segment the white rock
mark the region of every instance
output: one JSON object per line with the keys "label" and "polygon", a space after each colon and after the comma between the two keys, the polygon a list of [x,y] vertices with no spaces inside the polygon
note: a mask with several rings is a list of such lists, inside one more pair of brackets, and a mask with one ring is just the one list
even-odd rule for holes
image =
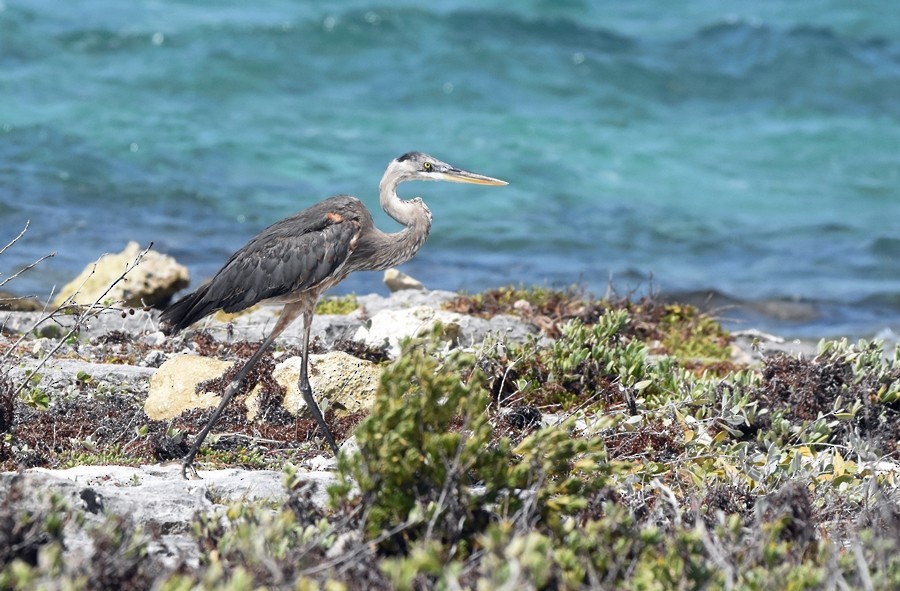
{"label": "white rock", "polygon": [[333,456],[329,457],[322,455],[317,455],[304,463],[305,467],[312,471],[324,471],[335,470],[337,463],[337,458]]}
{"label": "white rock", "polygon": [[364,342],[369,347],[378,348],[388,343],[389,355],[394,358],[398,357],[400,352],[400,342],[403,338],[420,336],[428,333],[438,321],[444,326],[444,338],[452,346],[456,345],[461,335],[461,323],[464,319],[460,314],[436,309],[426,306],[417,306],[412,308],[404,309],[383,310],[374,315],[367,324],[359,328],[353,340]]}
{"label": "white rock", "polygon": [[531,303],[524,299],[520,299],[513,303],[513,308],[521,312],[528,313],[532,312],[534,307]]}
{"label": "white rock", "polygon": [[146,344],[150,346],[157,347],[162,346],[165,342],[167,338],[163,332],[157,330],[143,335],[142,339]]}
{"label": "white rock", "polygon": [[419,281],[395,269],[388,269],[384,274],[383,280],[385,284],[392,293],[394,292],[411,289],[416,290],[425,290],[424,285]]}
{"label": "white rock", "polygon": [[[276,506],[288,499],[288,494],[283,485],[284,473],[275,471],[229,469],[208,471],[200,470],[201,480],[184,480],[179,464],[135,467],[115,466],[81,466],[64,470],[31,469],[18,472],[0,472],[0,490],[8,491],[14,486],[22,487],[25,494],[13,498],[0,496],[14,513],[35,512],[48,504],[47,498],[52,494],[61,496],[69,507],[83,511],[84,519],[68,519],[65,524],[65,559],[71,563],[91,559],[93,539],[87,532],[105,522],[111,516],[121,517],[126,523],[145,529],[158,529],[163,534],[148,545],[148,559],[160,560],[167,568],[176,569],[182,560],[189,564],[196,564],[201,554],[194,537],[190,533],[193,520],[198,513],[210,515],[231,503],[257,499]],[[328,502],[327,487],[337,480],[333,472],[302,472],[298,479],[313,488],[310,500],[315,507],[325,509]]]}

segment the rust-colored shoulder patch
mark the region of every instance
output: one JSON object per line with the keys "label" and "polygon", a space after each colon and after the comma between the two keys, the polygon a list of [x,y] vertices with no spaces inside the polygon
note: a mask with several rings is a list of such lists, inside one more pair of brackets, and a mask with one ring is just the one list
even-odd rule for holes
{"label": "rust-colored shoulder patch", "polygon": [[330,212],[325,215],[327,220],[333,223],[339,223],[343,221],[343,216],[337,213]]}

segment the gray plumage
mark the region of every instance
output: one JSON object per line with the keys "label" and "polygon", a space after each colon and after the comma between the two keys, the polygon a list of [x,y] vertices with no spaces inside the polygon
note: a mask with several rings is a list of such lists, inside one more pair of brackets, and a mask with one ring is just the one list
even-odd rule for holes
{"label": "gray plumage", "polygon": [[462,170],[420,152],[409,152],[389,163],[380,185],[380,205],[388,215],[406,227],[397,233],[386,233],[375,227],[372,216],[360,200],[348,195],[335,196],[318,203],[265,229],[231,257],[211,281],[169,307],[160,315],[163,332],[174,334],[216,311],[237,312],[259,303],[283,304],[282,313],[271,333],[241,369],[224,394],[221,402],[183,461],[183,474],[193,463],[193,458],[210,429],[261,354],[293,320],[303,314],[305,323],[301,366],[300,387],[308,406],[333,451],[337,454],[337,447],[313,397],[307,375],[309,331],[314,307],[322,292],[337,284],[352,272],[362,270],[382,270],[407,262],[422,246],[430,233],[432,214],[421,199],[401,200],[395,191],[399,183],[411,180],[441,180],[489,185],[505,185],[504,181]]}
{"label": "gray plumage", "polygon": [[372,216],[359,200],[350,196],[336,196],[316,204],[265,229],[231,257],[213,279],[163,312],[161,319],[167,332],[174,333],[219,310],[231,313],[243,310],[258,303],[276,299],[294,300],[306,291],[339,283],[351,270],[351,253],[355,252],[364,229],[374,227]]}

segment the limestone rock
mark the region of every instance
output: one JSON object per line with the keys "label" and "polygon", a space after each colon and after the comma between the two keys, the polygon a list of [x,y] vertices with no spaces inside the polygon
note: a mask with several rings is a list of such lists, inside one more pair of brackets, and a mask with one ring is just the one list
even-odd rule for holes
{"label": "limestone rock", "polygon": [[425,290],[424,285],[419,281],[410,276],[392,268],[385,271],[383,279],[384,283],[392,293],[394,292],[411,289],[416,290]]}
{"label": "limestone rock", "polygon": [[361,341],[370,347],[379,348],[387,341],[390,356],[396,358],[400,352],[400,341],[407,337],[414,337],[424,335],[438,322],[442,323],[444,330],[443,335],[449,346],[455,346],[459,341],[462,333],[461,326],[462,316],[456,313],[439,310],[426,306],[418,306],[412,308],[404,309],[384,310],[374,315],[366,325],[361,327],[355,335],[354,340]]}
{"label": "limestone rock", "polygon": [[[47,315],[55,309],[49,307],[46,311],[22,312],[0,311],[0,326],[13,331],[30,333],[37,328],[40,335],[45,326],[53,325],[59,328],[53,331],[63,335],[77,326],[79,336],[86,340],[94,339],[107,334],[112,331],[119,331],[140,337],[149,332],[157,333],[162,339],[156,345],[161,344],[165,337],[158,330],[158,313],[138,309],[124,315],[122,310],[108,310],[92,312],[88,321],[79,314],[54,314],[52,323],[46,322]],[[52,333],[39,336],[53,338]]]}
{"label": "limestone rock", "polygon": [[426,296],[435,292],[404,291],[393,294],[389,300],[395,306],[386,307],[376,300],[367,300],[365,305],[372,317],[356,331],[353,339],[376,349],[387,343],[389,356],[396,358],[400,352],[400,341],[408,337],[417,337],[427,334],[438,321],[442,324],[443,330],[440,336],[448,348],[457,347],[476,347],[490,336],[509,341],[520,342],[539,334],[539,329],[534,325],[514,316],[500,315],[487,319],[437,309],[445,299],[440,293],[437,299]]}
{"label": "limestone rock", "polygon": [[[220,400],[219,392],[196,392],[197,384],[222,376],[233,363],[195,355],[179,355],[164,362],[150,379],[149,393],[143,409],[152,420],[166,420],[179,415],[186,410],[216,406]],[[338,416],[369,409],[379,384],[381,369],[376,364],[359,359],[343,352],[333,352],[323,355],[310,355],[309,380],[318,401],[326,397]],[[291,357],[277,364],[271,375],[285,390],[284,407],[293,414],[300,414],[306,406],[298,387],[301,357]],[[254,420],[258,412],[258,386],[247,396],[248,420]]]}
{"label": "limestone rock", "polygon": [[143,252],[137,242],[131,241],[121,253],[103,255],[98,261],[87,266],[81,274],[63,288],[53,302],[54,308],[61,305],[72,296],[75,304],[88,305],[93,303],[102,296],[104,301],[112,302],[123,302],[126,307],[156,306],[165,304],[175,292],[187,286],[189,282],[189,275],[187,269],[172,258],[152,250],[146,253],[135,267],[104,296],[104,292],[115,282],[138,257]]}
{"label": "limestone rock", "polygon": [[106,388],[114,391],[120,389],[136,393],[146,391],[148,379],[155,372],[152,368],[121,364],[92,363],[78,359],[50,359],[42,363],[40,357],[22,359],[20,364],[14,367],[10,367],[7,376],[16,384],[26,379],[31,372],[38,371],[41,377],[40,384],[46,391],[60,394],[78,385],[80,375],[88,375],[95,384],[103,383]]}
{"label": "limestone rock", "polygon": [[150,379],[149,393],[143,409],[151,420],[166,420],[177,416],[186,410],[216,406],[220,400],[219,394],[211,392],[196,393],[196,387],[199,383],[220,377],[234,363],[195,355],[179,355],[169,359],[159,367]]}
{"label": "limestone rock", "polygon": [[[370,409],[381,378],[382,368],[371,362],[360,359],[343,352],[336,351],[323,355],[311,355],[309,377],[314,392],[318,396],[326,398],[335,406],[335,411],[338,416]],[[285,398],[286,408],[303,408],[302,396],[296,388],[297,380],[293,379],[291,388]],[[291,371],[290,378],[295,377]],[[347,411],[342,412],[341,406]],[[287,370],[284,376],[288,377]]]}
{"label": "limestone rock", "polygon": [[[80,466],[64,470],[31,469],[18,472],[0,472],[0,504],[14,515],[38,512],[48,504],[47,497],[58,494],[71,509],[80,511],[82,518],[65,520],[63,557],[70,565],[93,559],[95,538],[90,531],[105,524],[112,515],[129,525],[158,534],[138,534],[147,543],[145,560],[168,572],[178,569],[182,563],[197,565],[203,553],[191,531],[193,521],[198,514],[211,516],[231,503],[251,501],[265,502],[278,507],[289,498],[283,483],[284,474],[279,471],[230,469],[198,472],[203,480],[186,480],[181,477],[180,465],[172,464],[135,467],[117,466]],[[311,494],[309,498],[315,506],[324,509],[328,501],[327,488],[337,480],[331,472],[304,472],[301,477]],[[23,494],[10,494],[17,489]]]}
{"label": "limestone rock", "polygon": [[447,303],[458,297],[457,293],[443,290],[402,290],[385,296],[378,294],[357,294],[357,302],[360,309],[366,312],[368,318],[384,310],[402,309],[420,306],[426,306],[436,309],[440,309]]}
{"label": "limestone rock", "polygon": [[[375,364],[352,356],[343,352],[332,352],[322,355],[309,355],[309,380],[315,397],[320,404],[323,398],[327,398],[336,415],[340,416],[370,409],[378,387],[382,369]],[[273,371],[273,378],[285,388],[284,407],[293,414],[304,412],[306,405],[298,386],[301,362],[301,357],[295,356],[278,363]],[[257,406],[255,392],[248,397],[247,405],[250,410],[250,418],[254,417]]]}

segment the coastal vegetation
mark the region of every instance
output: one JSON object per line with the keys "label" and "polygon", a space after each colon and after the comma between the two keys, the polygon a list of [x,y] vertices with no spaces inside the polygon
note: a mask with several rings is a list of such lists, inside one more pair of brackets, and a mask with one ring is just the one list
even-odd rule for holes
{"label": "coastal vegetation", "polygon": [[[217,515],[197,515],[191,533],[201,551],[199,562],[168,569],[148,558],[155,533],[133,528],[119,515],[88,531],[94,545],[93,559],[74,565],[63,560],[64,523],[83,517],[49,491],[39,512],[20,513],[0,508],[0,589],[496,589],[517,587],[543,589],[896,589],[900,584],[900,495],[897,488],[900,423],[900,355],[872,342],[825,341],[814,356],[773,354],[751,364],[733,360],[731,336],[714,319],[689,306],[646,299],[594,299],[576,290],[509,287],[455,298],[447,309],[471,315],[515,314],[541,328],[525,343],[490,339],[471,349],[447,348],[440,324],[422,338],[406,341],[397,361],[360,350],[386,367],[371,413],[331,421],[338,439],[355,438],[357,451],[340,455],[327,509],[315,506],[299,465],[319,453],[313,422],[274,411],[253,425],[237,410],[226,415],[220,430],[233,435],[210,443],[198,458],[203,465],[283,469],[288,501],[277,506],[261,501],[230,504]],[[137,465],[177,459],[207,411],[191,411],[169,424],[143,417],[140,393],[118,390],[83,373],[70,393],[43,390],[39,373],[30,374],[23,389],[0,370],[0,462],[5,470],[98,463]],[[108,363],[132,364],[148,353],[145,344],[126,333],[109,333],[101,344]],[[201,332],[192,337],[197,351],[242,356],[253,343],[219,343]],[[279,397],[270,355],[253,377],[269,397]],[[7,368],[17,363],[17,351],[7,348],[2,359]]]}

